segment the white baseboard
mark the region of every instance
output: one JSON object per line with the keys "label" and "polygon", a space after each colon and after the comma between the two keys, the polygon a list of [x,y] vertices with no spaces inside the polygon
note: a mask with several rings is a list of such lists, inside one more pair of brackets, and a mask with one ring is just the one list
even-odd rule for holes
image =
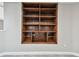
{"label": "white baseboard", "polygon": [[79,57],[79,53],[71,53],[74,55]]}
{"label": "white baseboard", "polygon": [[50,54],[49,55],[54,54],[58,54],[71,55],[78,56],[79,58],[79,54],[78,53],[70,52],[51,52],[47,51],[49,52],[45,51],[44,52],[42,51],[38,51],[34,52],[4,52],[0,54],[0,56],[9,55],[46,55]]}

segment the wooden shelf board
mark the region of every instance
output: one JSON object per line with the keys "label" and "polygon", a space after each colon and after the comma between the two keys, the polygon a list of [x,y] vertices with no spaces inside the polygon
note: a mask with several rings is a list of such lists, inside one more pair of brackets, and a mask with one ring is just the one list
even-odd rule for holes
{"label": "wooden shelf board", "polygon": [[40,10],[56,10],[56,8],[40,8]]}
{"label": "wooden shelf board", "polygon": [[45,15],[46,16],[42,15],[43,16],[35,15],[23,15],[23,17],[45,17],[46,18],[51,17],[55,17],[57,16],[53,16]]}
{"label": "wooden shelf board", "polygon": [[50,22],[40,22],[40,25],[57,25]]}
{"label": "wooden shelf board", "polygon": [[50,37],[57,37],[55,36],[47,36]]}
{"label": "wooden shelf board", "polygon": [[30,31],[26,30],[28,31],[21,31],[24,32],[57,32],[55,31],[44,31],[46,30],[42,31]]}
{"label": "wooden shelf board", "polygon": [[23,36],[26,37],[32,37],[30,36]]}
{"label": "wooden shelf board", "polygon": [[39,22],[26,22],[28,23],[24,23],[24,25],[39,25]]}
{"label": "wooden shelf board", "polygon": [[22,8],[25,10],[37,11],[39,11],[39,8]]}
{"label": "wooden shelf board", "polygon": [[38,17],[40,16],[34,15],[23,15],[23,17]]}
{"label": "wooden shelf board", "polygon": [[37,11],[35,10],[39,11],[39,9],[42,10],[56,10],[56,8],[24,8],[22,9],[29,10],[34,10]]}
{"label": "wooden shelf board", "polygon": [[57,24],[53,24],[50,22],[26,22],[28,23],[24,23],[24,25],[55,25]]}
{"label": "wooden shelf board", "polygon": [[58,44],[55,42],[25,42],[24,40],[23,44]]}

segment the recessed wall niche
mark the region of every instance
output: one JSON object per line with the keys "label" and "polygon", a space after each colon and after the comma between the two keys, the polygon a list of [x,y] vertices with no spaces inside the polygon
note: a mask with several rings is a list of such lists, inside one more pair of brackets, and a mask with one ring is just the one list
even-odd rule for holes
{"label": "recessed wall niche", "polygon": [[23,12],[22,17],[22,44],[57,44],[57,3],[22,3],[22,14]]}

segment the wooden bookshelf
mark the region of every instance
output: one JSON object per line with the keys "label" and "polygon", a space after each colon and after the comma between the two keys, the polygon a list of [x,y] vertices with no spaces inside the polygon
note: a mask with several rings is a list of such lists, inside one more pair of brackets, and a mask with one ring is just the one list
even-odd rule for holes
{"label": "wooden bookshelf", "polygon": [[22,17],[22,44],[57,44],[57,3],[22,3],[22,14],[23,12]]}

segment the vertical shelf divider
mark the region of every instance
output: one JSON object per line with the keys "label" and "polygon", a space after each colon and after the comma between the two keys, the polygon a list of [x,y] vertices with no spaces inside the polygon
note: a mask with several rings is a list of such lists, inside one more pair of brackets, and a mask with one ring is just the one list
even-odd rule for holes
{"label": "vertical shelf divider", "polygon": [[40,3],[39,5],[39,32],[40,30]]}
{"label": "vertical shelf divider", "polygon": [[48,42],[48,32],[46,32],[46,37],[47,35],[46,39],[46,42]]}
{"label": "vertical shelf divider", "polygon": [[33,43],[33,39],[32,36],[33,36],[31,31],[31,40]]}

